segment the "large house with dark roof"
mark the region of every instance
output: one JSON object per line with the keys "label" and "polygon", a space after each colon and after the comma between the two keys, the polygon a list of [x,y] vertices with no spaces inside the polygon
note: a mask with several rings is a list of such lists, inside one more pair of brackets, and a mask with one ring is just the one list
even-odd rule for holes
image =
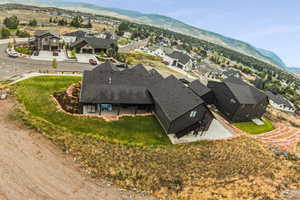
{"label": "large house with dark roof", "polygon": [[106,39],[99,38],[93,37],[85,37],[83,38],[78,39],[73,43],[71,45],[71,49],[76,49],[74,50],[78,53],[97,54],[103,51],[105,53],[106,53],[108,49],[113,48],[113,49],[117,48],[117,44],[116,40]]}
{"label": "large house with dark roof", "polygon": [[41,51],[58,51],[62,48],[62,44],[60,44],[60,34],[55,31],[51,30],[39,30],[35,32],[34,37],[29,43],[31,49],[38,52]]}
{"label": "large house with dark roof", "polygon": [[215,97],[215,101],[214,103],[220,112],[222,112],[226,118],[233,122],[239,122],[250,121],[253,119],[261,118],[264,113],[268,104],[268,99],[267,95],[263,92],[252,86],[246,83],[242,80],[234,77],[229,77],[222,82],[210,81],[208,82],[208,86],[213,92]]}
{"label": "large house with dark roof", "polygon": [[204,101],[174,76],[170,76],[167,78],[163,78],[160,73],[153,69],[148,71],[143,65],[138,65],[132,68],[121,71],[112,63],[108,62],[98,66],[91,71],[84,71],[82,86],[80,96],[80,102],[82,106],[82,113],[86,114],[113,115],[127,114],[129,113],[134,114],[142,112],[153,112],[167,134],[175,134],[178,138],[193,131],[197,132],[208,130],[213,117],[207,108]]}

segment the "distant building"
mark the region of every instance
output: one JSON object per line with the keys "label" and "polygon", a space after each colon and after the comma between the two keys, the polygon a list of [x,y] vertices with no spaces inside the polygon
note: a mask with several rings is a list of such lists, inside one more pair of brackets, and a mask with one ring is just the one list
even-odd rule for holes
{"label": "distant building", "polygon": [[38,52],[41,51],[58,51],[62,48],[62,44],[60,44],[60,35],[59,33],[52,30],[39,30],[35,32],[34,37],[33,39],[29,41],[30,46],[33,50]]}
{"label": "distant building", "polygon": [[267,95],[269,99],[270,105],[276,109],[294,113],[296,110],[294,104],[292,103],[288,100],[279,94],[275,94],[269,91],[267,91],[266,94]]}
{"label": "distant building", "polygon": [[241,78],[241,73],[239,71],[232,68],[231,68],[227,70],[222,72],[221,75],[222,78],[225,79],[230,77]]}
{"label": "distant building", "polygon": [[208,82],[208,86],[213,92],[215,97],[215,101],[214,103],[220,112],[228,119],[233,122],[240,122],[249,121],[253,119],[260,118],[265,113],[268,102],[269,104],[267,95],[263,92],[239,79],[232,76],[226,79],[222,82],[210,81]]}
{"label": "distant building", "polygon": [[192,69],[193,67],[193,62],[192,58],[188,55],[184,53],[177,51],[175,51],[170,54],[165,55],[164,60],[170,63],[170,65],[175,66],[184,70],[188,71]]}
{"label": "distant building", "polygon": [[98,38],[94,37],[85,37],[77,40],[73,43],[71,45],[71,49],[75,49],[77,53],[96,54],[97,54],[103,51],[105,54],[109,48],[117,48],[117,43],[115,40]]}

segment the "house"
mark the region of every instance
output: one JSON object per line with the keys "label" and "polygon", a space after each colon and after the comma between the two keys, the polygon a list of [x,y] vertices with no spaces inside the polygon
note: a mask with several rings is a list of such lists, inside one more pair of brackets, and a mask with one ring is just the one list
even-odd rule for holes
{"label": "house", "polygon": [[198,80],[195,80],[189,84],[189,88],[197,95],[202,99],[203,99],[206,104],[213,104],[215,98],[213,93],[212,90],[203,84]]}
{"label": "house", "polygon": [[222,72],[221,75],[222,78],[225,79],[232,76],[236,78],[241,78],[241,73],[239,71],[232,68],[231,68],[227,70]]}
{"label": "house", "polygon": [[133,114],[142,113],[149,113],[153,112],[167,134],[174,134],[179,138],[191,132],[197,133],[208,129],[213,118],[206,106],[204,101],[174,76],[163,78],[157,71],[153,69],[149,71],[142,66],[144,65],[138,65],[132,68],[121,71],[111,62],[107,62],[98,66],[90,71],[84,71],[82,84],[79,101],[82,106],[82,113],[86,114],[107,115]]}
{"label": "house", "polygon": [[152,47],[148,47],[147,53],[157,56],[161,57],[165,56],[165,53],[163,49],[159,47],[155,46],[150,46]]}
{"label": "house", "polygon": [[78,31],[67,33],[62,36],[64,42],[67,43],[71,44],[75,42],[78,39],[83,38],[85,37],[87,33],[84,31],[78,30]]}
{"label": "house", "polygon": [[132,33],[130,32],[124,32],[123,37],[129,39],[132,37]]}
{"label": "house", "polygon": [[77,53],[96,54],[97,54],[103,51],[104,52],[106,53],[108,49],[113,48],[113,49],[117,48],[117,43],[115,40],[98,38],[94,37],[85,37],[77,40],[73,43],[71,45],[71,49],[75,49]]}
{"label": "house", "polygon": [[193,62],[192,58],[188,55],[184,53],[177,51],[175,51],[170,54],[167,54],[164,58],[164,60],[171,64],[173,66],[175,66],[184,70],[190,71],[193,67]]}
{"label": "house", "polygon": [[192,132],[207,131],[213,118],[210,112],[205,105],[204,101],[200,97],[195,94],[178,79],[171,75],[165,79],[150,87],[149,90],[154,102],[154,112],[156,117],[167,134],[175,134],[178,138],[183,136],[188,133]]}
{"label": "house", "polygon": [[266,95],[268,96],[270,105],[276,109],[283,110],[283,111],[292,112],[294,113],[296,110],[294,104],[292,103],[281,95],[279,94],[275,94],[270,91],[266,91]]}
{"label": "house", "polygon": [[42,51],[60,51],[58,50],[62,49],[62,45],[60,42],[60,34],[52,30],[39,30],[35,32],[34,37],[34,38],[29,41],[30,48],[37,52]]}
{"label": "house", "polygon": [[208,83],[208,87],[213,91],[215,98],[214,103],[220,112],[228,119],[233,122],[240,122],[249,121],[253,119],[261,118],[265,111],[268,104],[268,98],[265,93],[250,85],[249,85],[242,80],[234,77],[229,77],[222,82],[210,81]]}

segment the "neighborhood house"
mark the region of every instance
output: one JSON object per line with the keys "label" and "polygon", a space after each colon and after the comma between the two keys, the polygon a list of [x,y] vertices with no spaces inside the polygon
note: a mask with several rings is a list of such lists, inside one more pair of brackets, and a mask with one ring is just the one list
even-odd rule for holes
{"label": "neighborhood house", "polygon": [[184,70],[188,71],[192,69],[193,67],[193,62],[192,58],[188,55],[184,53],[177,51],[175,51],[170,54],[167,54],[164,59],[166,61],[169,63],[171,64],[169,65],[175,66]]}
{"label": "neighborhood house", "polygon": [[270,105],[276,109],[277,109],[290,112],[295,112],[295,108],[294,104],[289,101],[285,98],[279,94],[275,94],[269,91],[266,91],[266,95],[267,95],[269,99]]}
{"label": "neighborhood house", "polygon": [[148,71],[142,65],[138,65],[132,68],[121,71],[114,65],[110,61],[98,66],[91,71],[85,71],[83,77],[80,99],[83,114],[112,115],[148,113],[154,112],[156,117],[167,134],[174,134],[179,138],[189,133],[194,132],[204,131],[208,129],[213,118],[204,101],[191,90],[175,77],[171,76],[164,78],[155,70]]}
{"label": "neighborhood house", "polygon": [[58,51],[62,49],[62,45],[60,42],[60,34],[52,30],[39,30],[35,32],[34,37],[34,38],[29,41],[30,48],[37,52],[42,51]]}
{"label": "neighborhood house", "polygon": [[75,49],[77,53],[94,54],[98,54],[101,52],[102,52],[106,53],[108,49],[115,48],[117,48],[117,43],[115,40],[98,38],[94,37],[83,37],[85,38],[80,38],[73,43],[71,45],[71,49]]}
{"label": "neighborhood house", "polygon": [[266,110],[268,103],[268,99],[267,95],[263,92],[254,87],[249,85],[242,80],[238,78],[232,76],[222,81],[224,82],[210,81],[208,83],[208,87],[213,91],[215,98],[214,103],[220,112],[222,112],[230,121],[235,122],[239,122],[250,121],[253,119],[258,119],[262,117]]}

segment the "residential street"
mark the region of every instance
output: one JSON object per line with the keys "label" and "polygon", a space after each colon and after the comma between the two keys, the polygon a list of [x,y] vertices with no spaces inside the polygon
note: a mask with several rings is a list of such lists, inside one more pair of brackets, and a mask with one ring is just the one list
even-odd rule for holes
{"label": "residential street", "polygon": [[[19,74],[32,71],[47,70],[54,70],[51,65],[51,61],[45,61],[35,60],[24,58],[14,58],[8,57],[5,51],[7,46],[7,44],[2,44],[4,43],[0,42],[0,81],[8,78],[12,76],[12,75]],[[94,68],[90,64],[75,63],[62,62],[58,62],[58,66],[57,70],[60,71],[81,71]]]}

